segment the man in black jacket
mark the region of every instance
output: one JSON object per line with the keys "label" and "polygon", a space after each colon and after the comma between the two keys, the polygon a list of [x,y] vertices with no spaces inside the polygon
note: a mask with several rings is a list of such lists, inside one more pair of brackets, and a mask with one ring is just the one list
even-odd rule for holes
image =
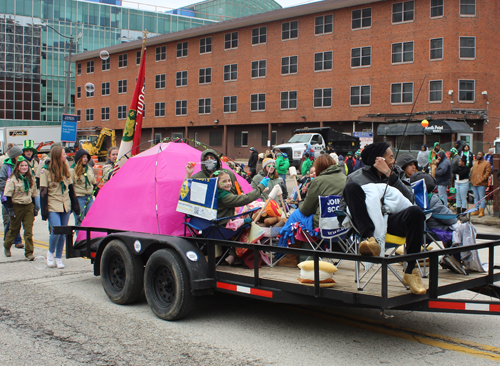
{"label": "man in black jacket", "polygon": [[257,173],[256,168],[258,160],[258,153],[255,149],[254,147],[250,147],[251,155],[248,161],[248,166],[250,170],[250,175],[249,180],[251,181],[256,174]]}
{"label": "man in black jacket", "polygon": [[[340,206],[340,210],[345,210],[346,205],[349,209],[353,223],[360,233],[362,240],[359,247],[360,255],[380,256],[381,249],[374,237],[375,226],[369,216],[365,203],[366,196],[361,186],[371,183],[382,183],[398,189],[401,193],[413,203],[414,197],[410,183],[404,180],[405,174],[403,170],[394,164],[395,160],[392,150],[386,142],[378,142],[366,146],[361,155],[365,166],[351,174],[347,178]],[[388,233],[406,238],[406,254],[420,253],[423,241],[424,225],[425,217],[422,210],[418,206],[413,205],[397,213],[388,215],[387,226]],[[425,294],[426,290],[422,282],[418,268],[415,268],[416,262],[411,260],[407,265],[403,279],[403,283],[408,286],[414,294]]]}
{"label": "man in black jacket", "polygon": [[447,199],[447,189],[451,182],[451,175],[452,175],[450,162],[446,155],[445,151],[440,151],[438,155],[437,162],[437,167],[435,173],[435,177],[437,185],[439,199],[440,198],[443,202],[446,207],[448,202]]}

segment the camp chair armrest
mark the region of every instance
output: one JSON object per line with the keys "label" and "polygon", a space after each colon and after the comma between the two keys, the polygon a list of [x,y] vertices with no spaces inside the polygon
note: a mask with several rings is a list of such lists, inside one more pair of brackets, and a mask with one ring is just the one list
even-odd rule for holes
{"label": "camp chair armrest", "polygon": [[218,218],[215,220],[216,222],[224,220],[228,220],[243,216],[245,215],[254,213],[256,211],[261,209],[260,207],[256,207],[243,213],[228,217]]}

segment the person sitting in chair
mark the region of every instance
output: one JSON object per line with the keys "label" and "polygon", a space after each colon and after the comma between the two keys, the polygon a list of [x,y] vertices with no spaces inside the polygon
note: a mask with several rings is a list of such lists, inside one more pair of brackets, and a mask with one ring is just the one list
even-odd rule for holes
{"label": "person sitting in chair", "polygon": [[[403,170],[394,164],[395,160],[392,150],[386,142],[377,142],[366,146],[361,155],[365,166],[348,176],[339,208],[344,211],[349,208],[353,223],[360,233],[362,240],[359,247],[359,254],[370,256],[380,256],[381,248],[374,236],[375,226],[368,213],[366,202],[366,196],[362,186],[372,183],[382,183],[394,188],[410,201],[414,203],[414,197],[410,183],[404,181],[405,174]],[[389,213],[387,221],[387,232],[393,235],[407,238],[406,243],[406,254],[420,253],[423,241],[425,215],[419,206],[412,205],[393,214]],[[416,262],[411,260],[407,265],[403,278],[403,283],[410,287],[411,292],[415,294],[426,294],[426,289],[422,281],[419,270],[415,268]]]}

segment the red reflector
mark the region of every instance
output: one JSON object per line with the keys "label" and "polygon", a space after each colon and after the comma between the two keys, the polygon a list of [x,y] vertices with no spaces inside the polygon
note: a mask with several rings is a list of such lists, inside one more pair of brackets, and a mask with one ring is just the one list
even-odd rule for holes
{"label": "red reflector", "polygon": [[271,291],[258,289],[249,287],[231,284],[221,282],[217,282],[217,288],[232,291],[263,297],[269,298],[273,298],[273,292]]}
{"label": "red reflector", "polygon": [[442,309],[444,309],[465,310],[465,303],[451,302],[431,301],[429,301],[429,308]]}
{"label": "red reflector", "polygon": [[91,252],[91,258],[95,258],[96,254],[95,252]]}

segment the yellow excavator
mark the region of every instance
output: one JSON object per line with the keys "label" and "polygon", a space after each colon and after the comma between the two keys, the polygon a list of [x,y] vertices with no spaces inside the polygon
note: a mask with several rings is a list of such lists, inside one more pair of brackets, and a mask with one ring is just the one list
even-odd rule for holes
{"label": "yellow excavator", "polygon": [[[111,129],[106,128],[102,128],[98,136],[88,136],[88,140],[81,143],[81,148],[88,151],[91,156],[98,156],[99,160],[105,160],[107,155],[106,144],[104,144],[106,137],[111,138],[111,146],[116,146],[116,140],[115,131]],[[91,142],[95,140],[95,143]]]}

